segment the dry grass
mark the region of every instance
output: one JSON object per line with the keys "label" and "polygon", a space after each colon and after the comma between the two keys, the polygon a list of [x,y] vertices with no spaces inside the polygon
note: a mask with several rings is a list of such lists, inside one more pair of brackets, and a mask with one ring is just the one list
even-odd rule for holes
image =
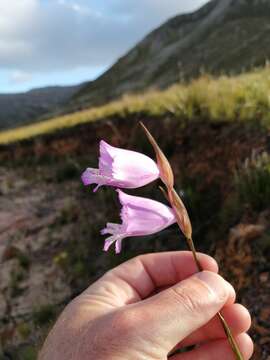
{"label": "dry grass", "polygon": [[112,102],[100,107],[94,107],[87,110],[77,112],[72,114],[61,116],[31,125],[25,126],[11,130],[0,132],[0,144],[5,144],[60,130],[61,129],[106,118],[113,116],[119,116],[124,118],[129,115],[138,113],[153,116],[160,116],[171,113],[178,117],[189,120],[193,120],[199,118],[207,119],[207,121],[248,121],[259,122],[265,125],[270,124],[270,68],[269,66],[262,69],[232,77],[226,76],[215,78],[205,75],[187,85],[175,85],[164,91],[156,91],[152,90],[146,93],[139,95],[126,95],[122,99]]}

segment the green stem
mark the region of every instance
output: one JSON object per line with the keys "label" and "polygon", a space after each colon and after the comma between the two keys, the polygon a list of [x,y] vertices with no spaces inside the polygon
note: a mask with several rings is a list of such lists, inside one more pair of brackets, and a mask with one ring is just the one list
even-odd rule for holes
{"label": "green stem", "polygon": [[239,348],[228,325],[226,321],[220,312],[218,312],[218,316],[222,324],[224,331],[226,335],[237,360],[244,360]]}
{"label": "green stem", "polygon": [[[225,333],[231,346],[232,350],[234,352],[236,360],[244,360],[244,359],[235,340],[231,331],[226,321],[219,311],[218,316],[223,327]],[[189,247],[192,252],[194,260],[196,264],[198,271],[202,271],[203,269],[199,261],[194,244],[193,240],[190,238],[189,240],[187,237],[187,242]]]}

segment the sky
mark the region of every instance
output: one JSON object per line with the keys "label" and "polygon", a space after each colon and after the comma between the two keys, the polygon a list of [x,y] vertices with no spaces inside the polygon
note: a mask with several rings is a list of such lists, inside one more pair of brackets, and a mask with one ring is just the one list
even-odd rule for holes
{"label": "sky", "polygon": [[51,85],[71,85],[94,79],[100,75],[114,63],[119,57],[123,55],[148,33],[168,19],[173,16],[195,10],[207,2],[207,0],[0,0],[0,93],[22,92],[33,88]]}

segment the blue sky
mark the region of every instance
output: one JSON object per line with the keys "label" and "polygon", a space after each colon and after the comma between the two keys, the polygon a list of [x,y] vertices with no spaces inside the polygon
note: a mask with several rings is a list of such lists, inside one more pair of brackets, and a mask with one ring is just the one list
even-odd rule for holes
{"label": "blue sky", "polygon": [[195,10],[208,0],[0,0],[0,93],[25,91],[32,88],[50,85],[70,85],[96,78],[132,47],[150,31],[172,16]]}

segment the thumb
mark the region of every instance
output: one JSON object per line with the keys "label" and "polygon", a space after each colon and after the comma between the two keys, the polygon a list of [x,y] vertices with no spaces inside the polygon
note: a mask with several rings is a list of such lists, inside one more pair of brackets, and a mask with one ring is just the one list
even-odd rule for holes
{"label": "thumb", "polygon": [[163,349],[166,354],[181,341],[189,335],[210,321],[215,315],[225,304],[234,302],[235,298],[235,293],[233,287],[219,275],[206,271],[198,273],[170,288],[150,298],[135,305],[135,310],[137,322],[137,328],[140,336]]}

